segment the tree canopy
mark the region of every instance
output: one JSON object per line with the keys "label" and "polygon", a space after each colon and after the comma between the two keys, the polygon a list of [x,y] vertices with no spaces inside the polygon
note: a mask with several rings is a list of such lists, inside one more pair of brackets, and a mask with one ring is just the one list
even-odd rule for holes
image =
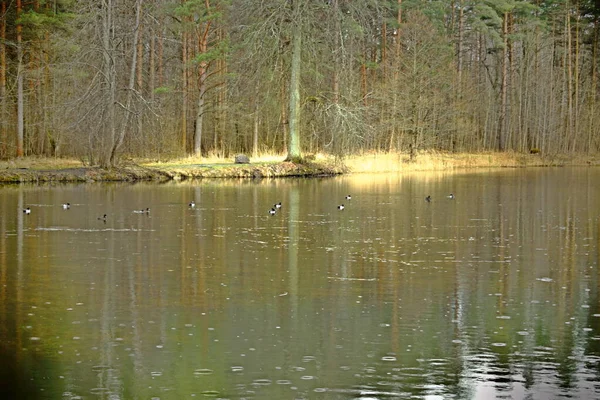
{"label": "tree canopy", "polygon": [[339,155],[367,151],[403,151],[415,156],[419,150],[462,151],[503,150],[551,153],[596,153],[600,147],[599,69],[600,6],[597,0],[279,0],[52,0],[0,0],[0,157],[7,158],[24,155],[73,156],[91,164],[114,165],[123,155],[161,159],[191,154],[228,156],[237,153],[282,153],[295,160],[303,153],[323,152]]}

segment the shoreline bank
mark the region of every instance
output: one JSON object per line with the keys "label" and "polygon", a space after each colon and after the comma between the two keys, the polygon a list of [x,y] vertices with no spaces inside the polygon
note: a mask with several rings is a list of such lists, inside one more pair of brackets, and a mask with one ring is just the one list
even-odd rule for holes
{"label": "shoreline bank", "polygon": [[504,153],[440,153],[428,152],[419,155],[412,161],[406,153],[398,153],[354,155],[341,159],[328,156],[318,156],[302,164],[279,161],[259,161],[246,164],[234,164],[232,160],[218,159],[184,159],[171,162],[131,162],[116,168],[108,169],[81,166],[77,161],[30,158],[26,158],[0,164],[0,183],[97,182],[125,182],[148,181],[160,182],[188,180],[208,178],[243,178],[254,179],[284,177],[310,177],[329,176],[353,173],[376,173],[459,170],[490,168],[549,167],[558,166],[591,166],[600,165],[600,157],[590,156],[543,156],[536,154]]}

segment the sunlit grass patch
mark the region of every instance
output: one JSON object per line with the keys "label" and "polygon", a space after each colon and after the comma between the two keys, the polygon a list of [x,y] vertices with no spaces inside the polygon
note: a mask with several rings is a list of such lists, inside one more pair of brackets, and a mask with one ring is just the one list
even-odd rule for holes
{"label": "sunlit grass patch", "polygon": [[555,157],[541,157],[536,154],[527,154],[511,152],[452,153],[432,151],[422,151],[412,158],[406,153],[368,153],[360,155],[348,155],[344,160],[351,172],[360,173],[427,171],[479,168],[512,167],[562,165],[569,163],[575,165],[582,165],[591,163],[580,157],[561,158]]}

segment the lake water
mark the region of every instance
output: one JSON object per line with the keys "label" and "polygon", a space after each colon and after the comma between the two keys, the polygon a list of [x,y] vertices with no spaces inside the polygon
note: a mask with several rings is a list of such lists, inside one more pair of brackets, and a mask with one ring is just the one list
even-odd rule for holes
{"label": "lake water", "polygon": [[[19,398],[78,399],[175,399],[198,398],[245,399],[591,399],[600,397],[600,276],[598,268],[600,168],[545,168],[400,175],[361,175],[319,179],[221,180],[160,184],[21,185],[0,187],[0,341],[4,357],[2,372]],[[280,200],[284,206],[272,217],[267,211]],[[71,209],[62,210],[61,203],[71,202]],[[133,213],[149,206],[151,213]],[[30,216],[20,210],[31,207]]]}

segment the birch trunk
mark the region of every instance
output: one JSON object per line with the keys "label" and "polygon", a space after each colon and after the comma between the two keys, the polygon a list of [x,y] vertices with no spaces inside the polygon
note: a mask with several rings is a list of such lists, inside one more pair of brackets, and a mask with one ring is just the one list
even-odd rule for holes
{"label": "birch trunk", "polygon": [[[294,29],[293,36],[291,70],[289,100],[289,136],[287,161],[296,161],[301,157],[299,137],[300,133],[300,118],[301,114],[300,103],[300,81],[302,41],[302,32],[301,28],[298,24]],[[296,12],[299,7],[296,1]]]}

